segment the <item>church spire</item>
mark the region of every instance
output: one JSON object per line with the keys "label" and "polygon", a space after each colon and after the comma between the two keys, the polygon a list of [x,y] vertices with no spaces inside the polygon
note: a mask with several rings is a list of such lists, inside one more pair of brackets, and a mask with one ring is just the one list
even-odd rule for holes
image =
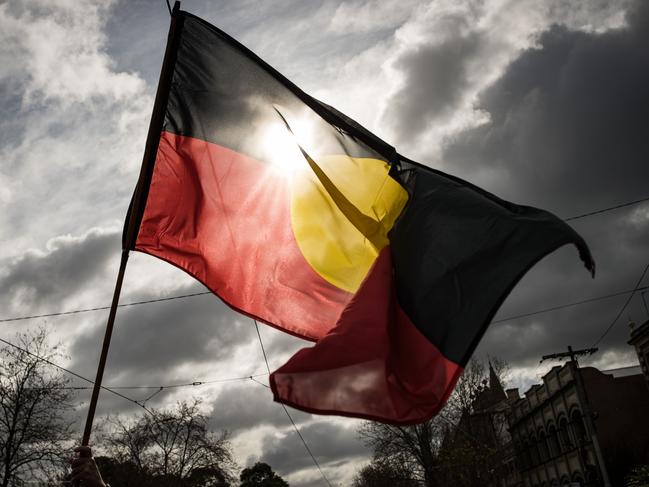
{"label": "church spire", "polygon": [[496,402],[507,398],[506,394],[499,378],[492,364],[489,360],[489,383],[490,395],[492,399]]}

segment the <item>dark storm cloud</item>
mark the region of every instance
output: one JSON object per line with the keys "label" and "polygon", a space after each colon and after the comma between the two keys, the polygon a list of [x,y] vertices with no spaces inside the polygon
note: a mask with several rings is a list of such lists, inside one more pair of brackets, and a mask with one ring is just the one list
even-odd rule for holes
{"label": "dark storm cloud", "polygon": [[75,293],[90,287],[104,276],[104,272],[108,264],[118,255],[120,246],[118,233],[92,230],[80,237],[58,237],[51,240],[46,251],[27,251],[22,256],[7,264],[3,273],[0,277],[0,300],[5,311],[12,310],[29,309],[30,313],[74,298]]}
{"label": "dark storm cloud", "polygon": [[390,111],[384,119],[387,124],[393,128],[398,141],[402,144],[410,143],[423,133],[431,123],[450,114],[458,104],[468,85],[468,61],[472,59],[480,47],[480,34],[470,33],[464,36],[450,39],[440,44],[422,46],[406,54],[397,61],[394,66],[405,78],[403,87],[389,100]]}
{"label": "dark storm cloud", "polygon": [[[649,4],[638,1],[628,14],[626,27],[601,33],[578,32],[555,26],[541,36],[537,48],[526,51],[508,67],[503,76],[482,94],[478,108],[490,113],[491,123],[456,135],[445,147],[443,159],[448,170],[515,202],[547,208],[563,218],[647,196],[649,176],[649,62]],[[583,274],[574,250],[566,247],[538,264],[513,292],[496,318],[633,288],[649,258],[649,210],[646,204],[570,222],[590,245],[598,266],[597,278],[593,281]],[[477,352],[501,355],[519,364],[536,360],[543,354],[561,350],[568,344],[578,347],[592,345],[615,317],[625,300],[624,296],[617,298],[491,326]],[[600,345],[604,349],[631,357],[625,323],[629,316],[643,316],[640,298],[636,297],[619,322]]]}
{"label": "dark storm cloud", "polygon": [[[235,435],[239,432],[248,430],[261,425],[272,425],[278,427],[287,427],[291,425],[290,421],[280,404],[274,402],[271,390],[251,380],[230,387],[224,388],[213,402],[213,410],[211,424],[215,429],[226,429]],[[292,418],[298,425],[310,420],[314,416],[291,408],[290,413]],[[264,378],[258,377],[258,381],[265,382]]]}
{"label": "dark storm cloud", "polygon": [[[116,319],[116,326],[111,343],[110,362],[107,368],[107,375],[134,382],[161,383],[177,367],[181,365],[198,367],[202,364],[230,359],[236,352],[237,348],[254,338],[252,328],[216,298],[208,295],[120,309]],[[79,336],[71,347],[71,354],[78,369],[87,368],[97,360],[94,353],[104,333],[104,321],[98,321],[91,331]],[[191,289],[178,289],[178,294],[199,291],[198,286]],[[150,299],[157,297],[154,293],[140,297]]]}
{"label": "dark storm cloud", "polygon": [[[495,318],[498,319],[570,302],[633,288],[648,258],[646,243],[649,238],[649,219],[645,218],[644,224],[637,225],[629,221],[630,216],[638,211],[642,213],[649,210],[649,204],[617,211],[573,222],[573,226],[586,240],[590,246],[597,263],[597,274],[595,279],[591,279],[589,275],[583,271],[578,259],[576,250],[571,246],[564,247],[542,260],[526,275]],[[578,309],[585,311],[589,308],[585,306]]]}
{"label": "dark storm cloud", "polygon": [[[103,382],[107,386],[164,386],[225,378],[258,372],[259,368],[252,367],[244,373],[234,373],[227,365],[240,348],[256,338],[253,327],[228,308],[212,294],[189,298],[118,309]],[[67,345],[72,362],[70,368],[86,377],[94,378],[105,328],[106,311],[103,316],[96,318],[92,328],[71,338]],[[163,389],[146,403],[148,407],[157,407],[178,401],[204,398],[206,386]],[[140,407],[104,390],[96,415],[121,413],[128,414],[142,412]],[[118,390],[131,399],[142,401],[155,393],[155,388]],[[198,284],[178,289],[173,294],[185,294],[204,291],[203,287]],[[153,291],[132,296],[133,301],[156,299],[159,295]],[[87,401],[91,391],[82,391],[79,395],[80,400]]]}
{"label": "dark storm cloud", "polygon": [[277,368],[285,362],[289,354],[291,355],[301,348],[313,346],[313,342],[301,339],[287,333],[284,333],[269,327],[262,327],[261,331],[264,344],[269,361],[271,369]]}
{"label": "dark storm cloud", "polygon": [[545,206],[565,216],[645,195],[649,176],[649,126],[646,122],[649,116],[649,13],[647,2],[638,2],[627,17],[629,27],[600,34],[570,31],[562,27],[553,27],[541,36],[538,48],[526,51],[510,65],[505,74],[481,96],[479,107],[491,115],[491,123],[462,134],[446,147],[444,159],[447,165],[467,176],[478,171],[501,171],[507,176],[493,181],[491,189],[507,198]]}
{"label": "dark storm cloud", "polygon": [[19,82],[12,80],[7,82],[0,77],[0,82],[5,94],[0,101],[0,109],[3,114],[2,120],[0,120],[0,148],[5,148],[18,145],[24,129],[23,121],[20,116],[23,109],[21,99],[21,87]]}
{"label": "dark storm cloud", "polygon": [[[365,457],[368,452],[359,439],[355,428],[347,428],[335,423],[321,422],[316,422],[300,428],[302,435],[319,463],[326,468],[327,464],[336,464],[341,461],[349,461],[357,457]],[[282,475],[313,467],[313,462],[309,455],[304,453],[304,448],[299,439],[293,431],[287,430],[283,433],[266,435],[263,440],[261,452],[257,461],[266,462]]]}

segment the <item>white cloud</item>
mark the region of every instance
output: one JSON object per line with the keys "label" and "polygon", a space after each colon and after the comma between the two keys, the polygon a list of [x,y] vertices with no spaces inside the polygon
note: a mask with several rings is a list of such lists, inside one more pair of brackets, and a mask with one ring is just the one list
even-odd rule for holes
{"label": "white cloud", "polygon": [[53,235],[78,232],[97,225],[111,225],[124,214],[140,163],[152,99],[143,80],[135,73],[119,72],[106,50],[106,38],[104,31],[112,3],[87,0],[75,2],[48,2],[34,0],[22,2],[10,2],[0,6],[0,59],[4,67],[0,82],[13,96],[2,101],[4,112],[12,114],[0,121],[0,198],[10,206],[0,217],[0,226],[12,229],[13,238],[0,241],[0,253],[6,257],[19,254],[24,247],[40,247]]}
{"label": "white cloud", "polygon": [[630,224],[638,228],[642,228],[649,225],[649,204],[644,203],[634,209],[629,215],[626,220]]}
{"label": "white cloud", "polygon": [[113,1],[98,2],[90,0],[74,2],[46,2],[34,0],[22,4],[19,13],[12,14],[7,4],[0,11],[0,23],[3,27],[2,42],[10,48],[4,53],[15,57],[18,52],[22,61],[19,65],[27,79],[24,95],[26,105],[42,101],[56,100],[65,107],[74,102],[87,102],[96,97],[107,97],[116,100],[123,100],[142,91],[144,82],[136,75],[113,71],[112,61],[103,48],[106,40],[103,30],[103,24]]}
{"label": "white cloud", "polygon": [[328,28],[333,33],[351,33],[368,32],[383,29],[392,29],[408,18],[412,9],[416,6],[417,1],[407,0],[368,0],[364,1],[346,1],[338,4],[330,21]]}
{"label": "white cloud", "polygon": [[[541,33],[554,24],[566,25],[571,28],[599,32],[622,26],[627,2],[578,2],[574,5],[552,0],[541,2],[530,0],[498,0],[455,2],[451,0],[433,0],[416,6],[400,8],[393,18],[386,16],[385,11],[393,7],[390,1],[379,6],[372,2],[346,2],[339,5],[329,27],[336,32],[351,30],[351,23],[357,19],[360,31],[382,28],[389,18],[394,34],[361,52],[353,53],[333,76],[334,80],[316,94],[360,121],[406,154],[438,164],[442,143],[460,132],[489,122],[489,115],[476,107],[477,96],[501,75],[509,64],[524,50],[535,46]],[[412,107],[403,113],[403,99]],[[419,118],[411,109],[426,115]]]}

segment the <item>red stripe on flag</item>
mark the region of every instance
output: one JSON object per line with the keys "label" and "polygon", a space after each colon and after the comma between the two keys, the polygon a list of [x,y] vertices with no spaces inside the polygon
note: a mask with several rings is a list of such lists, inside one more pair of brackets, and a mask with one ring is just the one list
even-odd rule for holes
{"label": "red stripe on flag", "polygon": [[325,335],[335,324],[352,295],[330,284],[314,271],[301,254],[291,228],[289,180],[273,170],[266,164],[224,147],[198,139],[163,132],[161,138],[147,202],[135,248],[173,264],[189,273],[236,310],[300,337],[315,340]]}
{"label": "red stripe on flag", "polygon": [[338,325],[312,347],[300,350],[283,366],[271,375],[270,380],[275,400],[312,413],[345,415],[398,424],[414,424],[432,418],[443,406],[464,368],[445,358],[431,342],[419,332],[402,310],[397,302],[393,279],[390,250],[387,246],[382,251],[368,276],[341,316]]}

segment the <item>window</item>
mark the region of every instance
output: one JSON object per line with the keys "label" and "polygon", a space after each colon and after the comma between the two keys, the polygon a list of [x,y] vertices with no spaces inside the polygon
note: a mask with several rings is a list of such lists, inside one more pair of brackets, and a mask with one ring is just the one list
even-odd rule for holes
{"label": "window", "polygon": [[532,465],[538,465],[540,462],[540,456],[538,447],[538,443],[536,437],[532,434],[530,437],[530,451],[531,455]]}
{"label": "window", "polygon": [[541,461],[544,462],[548,460],[549,458],[548,444],[547,444],[545,432],[541,430],[538,434],[538,445],[540,456]]}
{"label": "window", "polygon": [[565,416],[559,420],[558,425],[558,431],[560,443],[562,451],[566,451],[573,448],[573,443],[572,443],[568,429],[568,422]]}
{"label": "window", "polygon": [[514,450],[516,454],[514,464],[516,469],[521,470],[527,467],[525,460],[525,445],[517,441],[514,444]]}
{"label": "window", "polygon": [[555,426],[552,423],[548,428],[548,438],[547,436],[549,452],[550,457],[556,456],[561,452],[559,445],[558,434]]}
{"label": "window", "polygon": [[524,440],[523,459],[522,457],[524,469],[525,468],[529,468],[532,466],[531,447],[529,440]]}
{"label": "window", "polygon": [[581,411],[575,409],[571,415],[571,420],[573,432],[573,435],[577,443],[580,444],[587,440],[587,436],[582,416]]}
{"label": "window", "polygon": [[583,486],[584,484],[584,479],[580,472],[577,472],[573,474],[572,479],[573,483],[578,483],[578,485]]}

